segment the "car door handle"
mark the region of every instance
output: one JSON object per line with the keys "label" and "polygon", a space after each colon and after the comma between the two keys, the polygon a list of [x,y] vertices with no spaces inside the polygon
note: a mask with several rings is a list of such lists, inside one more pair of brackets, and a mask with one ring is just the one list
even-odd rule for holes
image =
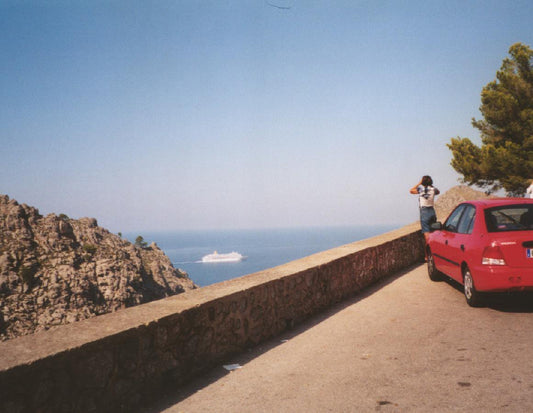
{"label": "car door handle", "polygon": [[464,253],[465,249],[465,248],[463,244],[461,244],[460,248]]}

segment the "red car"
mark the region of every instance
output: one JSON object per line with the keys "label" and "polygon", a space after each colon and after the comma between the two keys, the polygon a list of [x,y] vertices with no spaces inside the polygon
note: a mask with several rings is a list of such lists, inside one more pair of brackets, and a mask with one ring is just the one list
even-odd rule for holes
{"label": "red car", "polygon": [[504,198],[470,201],[459,204],[452,212],[443,224],[439,222],[432,224],[427,246],[427,260],[429,277],[435,281],[441,279],[442,273],[462,284],[467,303],[472,307],[483,305],[483,292],[495,292],[533,290],[533,199],[517,198]]}

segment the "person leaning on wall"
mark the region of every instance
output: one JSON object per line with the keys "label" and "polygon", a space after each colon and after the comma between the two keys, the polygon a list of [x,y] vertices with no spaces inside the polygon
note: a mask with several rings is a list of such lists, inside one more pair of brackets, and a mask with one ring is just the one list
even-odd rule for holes
{"label": "person leaning on wall", "polygon": [[421,181],[410,189],[410,194],[418,194],[419,198],[419,207],[421,228],[426,242],[430,232],[430,224],[436,222],[436,213],[434,207],[434,197],[441,193],[438,189],[434,187],[432,179],[428,174],[421,179]]}

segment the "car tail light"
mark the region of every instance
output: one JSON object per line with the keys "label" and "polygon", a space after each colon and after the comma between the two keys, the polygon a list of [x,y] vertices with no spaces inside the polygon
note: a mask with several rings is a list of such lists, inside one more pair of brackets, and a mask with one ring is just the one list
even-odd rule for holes
{"label": "car tail light", "polygon": [[484,249],[482,257],[482,265],[506,265],[505,259],[501,250],[498,246],[489,246]]}

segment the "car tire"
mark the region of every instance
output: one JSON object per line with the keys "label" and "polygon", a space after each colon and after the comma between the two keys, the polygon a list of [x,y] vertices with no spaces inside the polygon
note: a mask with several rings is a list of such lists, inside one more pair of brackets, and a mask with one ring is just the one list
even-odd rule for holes
{"label": "car tire", "polygon": [[432,251],[428,249],[427,254],[427,263],[428,273],[430,280],[434,281],[438,281],[442,280],[442,273],[440,273],[437,269],[435,265],[434,258],[431,252]]}
{"label": "car tire", "polygon": [[475,289],[474,281],[470,271],[468,267],[466,267],[463,274],[463,289],[467,304],[472,307],[479,307],[483,305],[483,300],[480,292]]}

